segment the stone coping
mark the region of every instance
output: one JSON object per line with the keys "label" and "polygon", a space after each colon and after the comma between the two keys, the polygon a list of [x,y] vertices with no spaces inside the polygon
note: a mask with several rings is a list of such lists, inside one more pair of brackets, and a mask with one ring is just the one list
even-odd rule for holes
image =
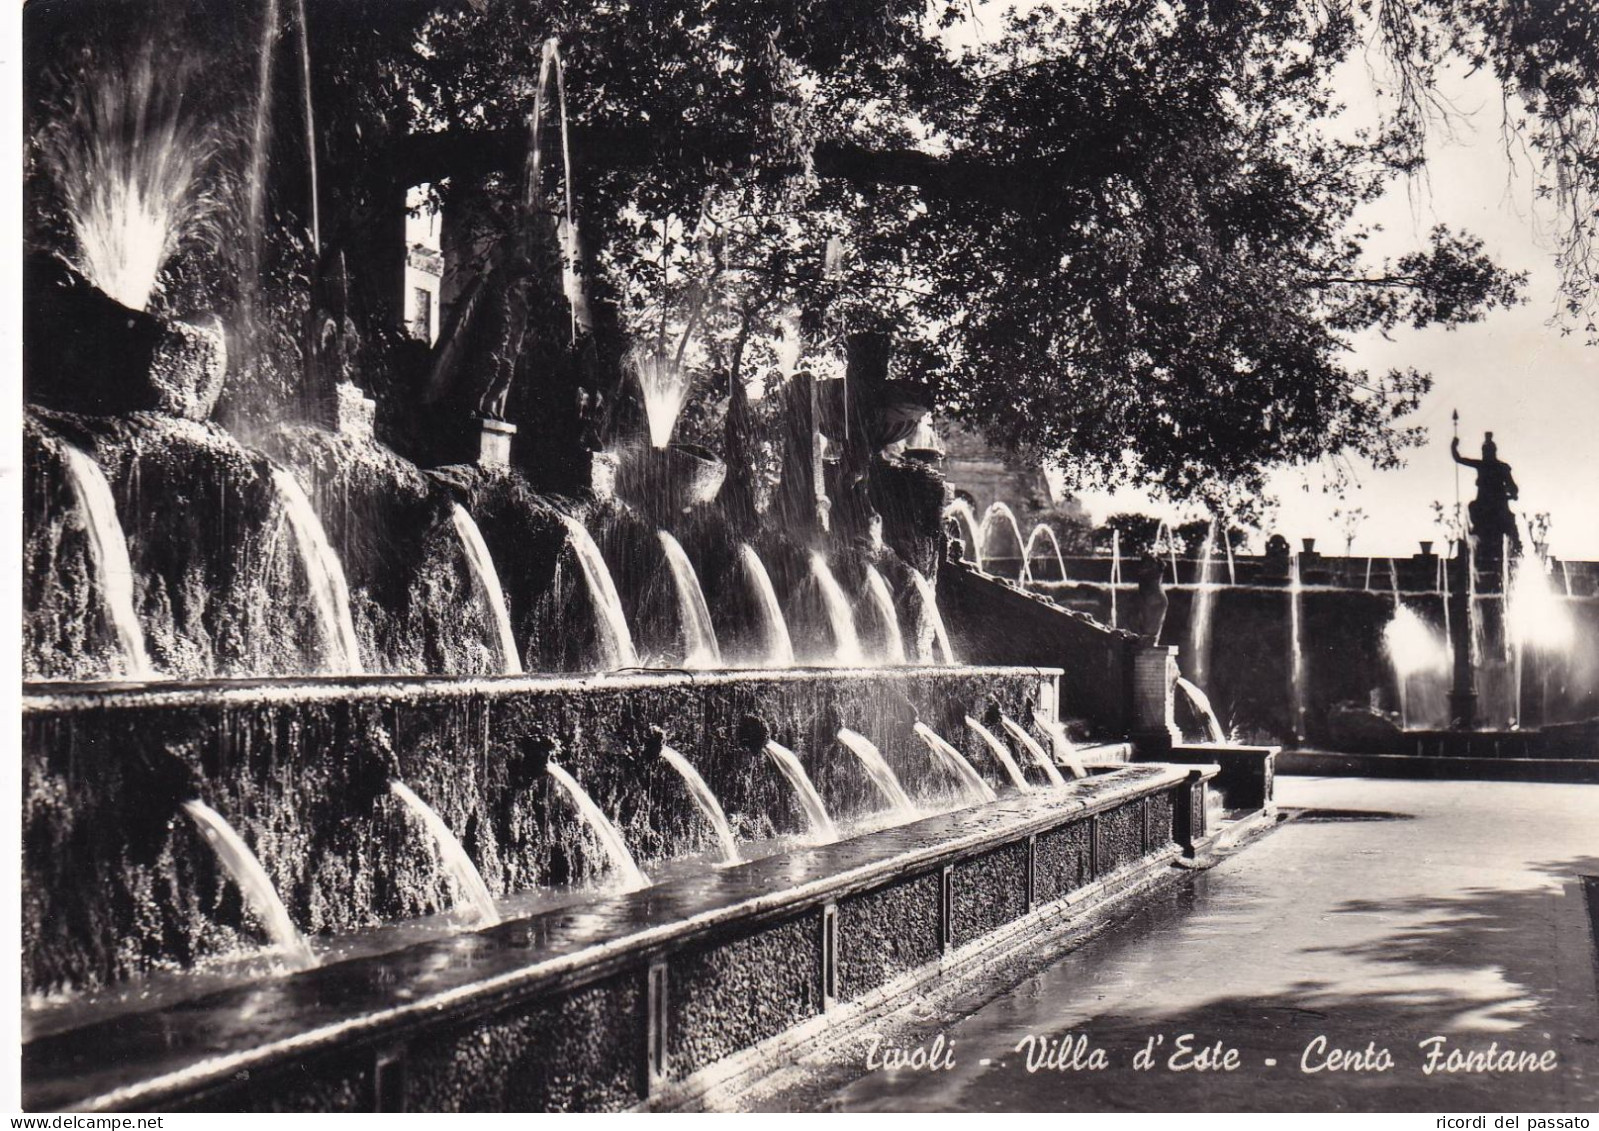
{"label": "stone coping", "polygon": [[1229,743],[1182,742],[1174,744],[1171,750],[1187,755],[1226,754],[1263,756],[1282,753],[1283,747],[1279,745]]}
{"label": "stone coping", "polygon": [[123,1015],[39,1038],[22,1049],[25,1108],[103,1110],[152,1105],[234,1075],[365,1038],[376,1040],[419,1024],[485,1012],[509,1001],[570,988],[694,942],[769,921],[960,860],[1214,773],[1217,769],[1150,763],[919,821],[828,845],[815,846],[617,896],[611,896],[392,952],[247,984],[157,1010]]}
{"label": "stone coping", "polygon": [[1061,668],[1032,666],[900,665],[856,668],[721,669],[704,671],[666,669],[567,675],[515,675],[462,678],[443,676],[348,676],[183,682],[25,682],[21,701],[23,714],[134,707],[169,708],[189,706],[205,708],[354,700],[413,701],[537,694],[621,691],[636,688],[722,686],[731,684],[828,682],[843,679],[869,679],[886,682],[946,677],[1029,675],[1046,678],[1061,676]]}

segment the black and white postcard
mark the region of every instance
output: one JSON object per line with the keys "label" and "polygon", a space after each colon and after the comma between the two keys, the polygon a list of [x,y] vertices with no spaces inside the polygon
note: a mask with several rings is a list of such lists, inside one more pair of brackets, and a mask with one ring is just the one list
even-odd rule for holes
{"label": "black and white postcard", "polygon": [[20,86],[21,209],[9,328],[14,415],[3,457],[17,602],[17,985],[13,1126],[159,1128],[189,1112],[985,1112],[1396,1113],[1443,1131],[1581,1131],[1599,1102],[1599,7],[1576,0],[26,0],[3,68]]}

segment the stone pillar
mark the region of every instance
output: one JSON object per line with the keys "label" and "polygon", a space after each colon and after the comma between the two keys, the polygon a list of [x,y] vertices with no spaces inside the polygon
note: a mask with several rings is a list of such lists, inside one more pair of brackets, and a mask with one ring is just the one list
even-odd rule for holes
{"label": "stone pillar", "polygon": [[1178,675],[1176,646],[1140,644],[1133,653],[1132,737],[1137,745],[1140,757],[1157,757],[1183,740],[1175,722],[1173,689]]}

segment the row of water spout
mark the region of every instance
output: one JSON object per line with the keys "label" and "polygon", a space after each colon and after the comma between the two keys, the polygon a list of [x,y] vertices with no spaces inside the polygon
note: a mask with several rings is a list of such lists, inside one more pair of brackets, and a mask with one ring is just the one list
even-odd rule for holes
{"label": "row of water spout", "polygon": [[[359,675],[365,671],[344,568],[305,490],[288,470],[273,466],[269,477],[277,498],[278,532],[268,544],[289,546],[310,593],[309,610],[317,630],[322,675]],[[146,681],[155,677],[136,605],[137,584],[112,491],[96,461],[72,445],[63,443],[63,468],[83,527],[106,618],[119,650],[118,676]],[[642,663],[612,575],[594,539],[578,519],[561,516],[595,618],[599,665],[606,671],[637,667]],[[487,645],[499,671],[513,675],[524,671],[504,586],[482,531],[466,507],[454,502],[448,512],[476,598],[491,629]],[[682,545],[667,531],[657,536],[672,579],[685,646],[683,666],[692,669],[722,668],[724,660],[699,579]],[[762,663],[773,668],[794,666],[795,646],[767,570],[753,546],[739,545],[742,577],[754,599]],[[869,661],[857,625],[857,611],[820,551],[810,557],[810,571],[833,642],[832,663],[859,667]],[[873,627],[883,663],[907,664],[908,650],[889,584],[876,567],[867,567],[860,611]],[[934,662],[955,662],[931,584],[912,570],[915,594],[931,627]]]}
{"label": "row of water spout", "polygon": [[[196,798],[180,806],[203,836],[222,868],[238,887],[247,907],[266,933],[274,951],[289,969],[307,969],[318,961],[312,946],[296,926],[260,860],[222,814]],[[401,779],[390,779],[388,789],[425,831],[441,871],[456,892],[457,914],[474,930],[495,926],[502,921],[496,901],[462,843],[439,813]],[[637,863],[619,830],[573,775],[553,761],[546,763],[546,774],[568,800],[608,864],[614,891],[633,892],[650,886],[651,880]],[[839,728],[836,740],[855,757],[886,804],[885,814],[895,825],[918,819],[928,811],[912,799],[877,745],[850,728]],[[836,841],[840,832],[799,757],[789,748],[769,740],[763,750],[791,789],[805,819],[809,841],[820,844]],[[688,759],[666,744],[659,755],[681,777],[696,808],[712,827],[723,864],[739,864],[742,853],[719,799]],[[997,795],[962,752],[920,721],[913,727],[935,761],[954,783],[964,804],[991,803]],[[1018,793],[1035,791],[1004,741],[969,715],[964,722],[990,751]],[[1003,727],[1042,769],[1052,786],[1066,784],[1054,760],[1019,723],[1002,715]],[[1059,747],[1071,747],[1058,725],[1038,714],[1035,720]],[[1074,755],[1069,763],[1075,777],[1085,776]]]}

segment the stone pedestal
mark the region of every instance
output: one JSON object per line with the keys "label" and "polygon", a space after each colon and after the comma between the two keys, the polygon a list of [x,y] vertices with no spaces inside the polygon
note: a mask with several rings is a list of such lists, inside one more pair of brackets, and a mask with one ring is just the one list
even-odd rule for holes
{"label": "stone pedestal", "polygon": [[512,440],[517,431],[517,426],[501,421],[484,418],[480,420],[481,429],[478,463],[481,467],[495,468],[505,468],[510,467]]}
{"label": "stone pedestal", "polygon": [[1177,659],[1178,647],[1169,645],[1140,645],[1133,654],[1132,693],[1132,735],[1142,757],[1170,750],[1173,745],[1181,743],[1181,734],[1175,723],[1174,702],[1174,685],[1178,674]]}
{"label": "stone pedestal", "polygon": [[617,495],[617,484],[619,461],[617,456],[609,452],[592,452],[590,456],[589,486],[596,500],[604,502],[613,501]]}
{"label": "stone pedestal", "polygon": [[358,386],[350,382],[340,382],[335,388],[335,428],[342,435],[366,441],[373,441],[376,402],[365,394]]}

